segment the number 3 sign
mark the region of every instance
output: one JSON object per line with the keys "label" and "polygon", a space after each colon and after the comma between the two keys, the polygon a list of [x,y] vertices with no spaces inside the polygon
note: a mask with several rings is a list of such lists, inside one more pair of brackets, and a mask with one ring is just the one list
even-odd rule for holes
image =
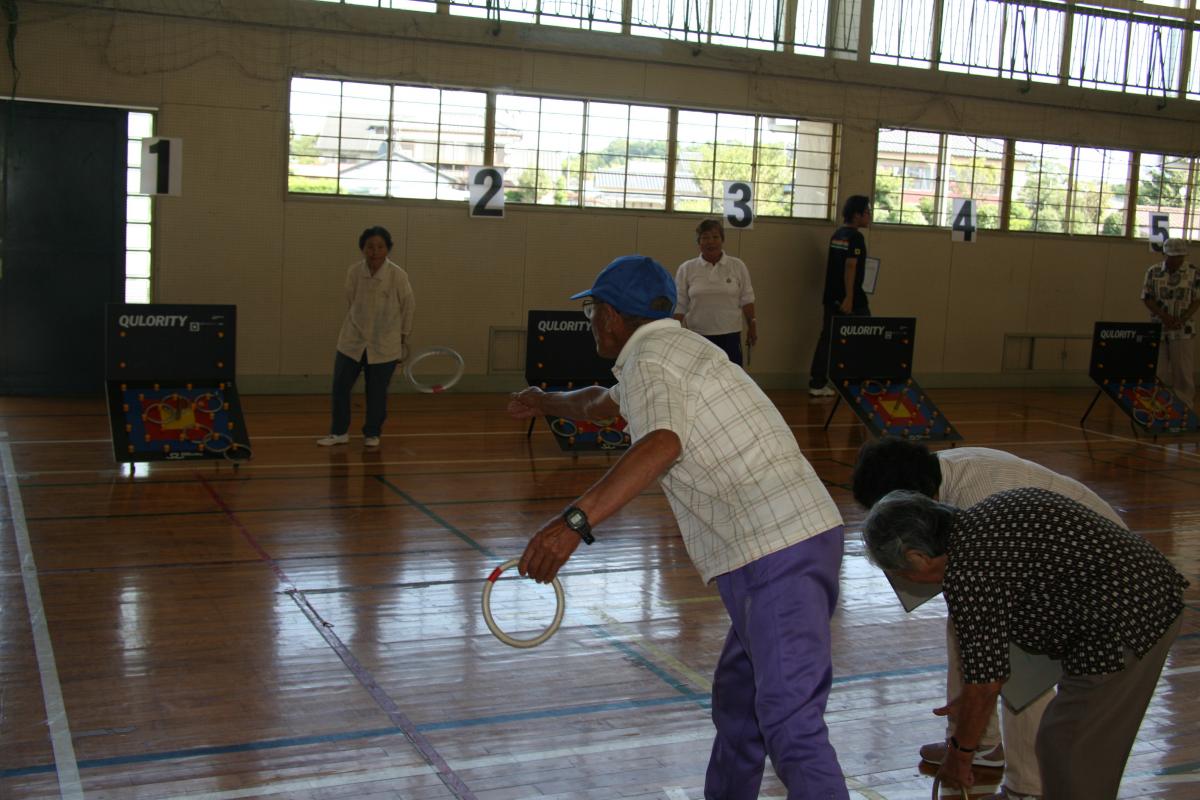
{"label": "number 3 sign", "polygon": [[726,222],[730,227],[738,229],[752,229],[754,220],[753,201],[753,191],[750,183],[742,181],[725,181],[724,189],[723,214]]}
{"label": "number 3 sign", "polygon": [[504,169],[491,166],[473,167],[469,169],[469,208],[471,217],[490,218],[503,218],[505,214],[505,197],[503,191]]}

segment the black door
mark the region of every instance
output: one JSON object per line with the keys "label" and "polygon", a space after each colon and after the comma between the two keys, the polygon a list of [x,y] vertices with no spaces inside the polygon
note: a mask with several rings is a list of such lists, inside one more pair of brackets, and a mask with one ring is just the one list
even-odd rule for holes
{"label": "black door", "polygon": [[0,392],[11,394],[103,394],[104,303],[123,300],[124,273],[127,112],[117,109],[21,102],[0,102],[0,147],[3,151],[3,197],[0,203],[0,271]]}

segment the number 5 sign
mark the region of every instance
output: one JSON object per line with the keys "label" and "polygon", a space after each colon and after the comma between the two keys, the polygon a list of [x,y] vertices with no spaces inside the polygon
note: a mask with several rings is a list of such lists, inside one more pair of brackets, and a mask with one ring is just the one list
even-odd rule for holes
{"label": "number 5 sign", "polygon": [[725,181],[724,186],[723,214],[726,222],[730,227],[738,229],[752,229],[754,217],[753,204],[753,189],[750,183],[742,181]]}
{"label": "number 5 sign", "polygon": [[143,194],[181,196],[182,160],[182,138],[148,137],[141,140],[141,161],[140,192]]}
{"label": "number 5 sign", "polygon": [[492,166],[472,167],[469,171],[469,208],[471,217],[490,218],[503,218],[505,214],[505,197],[503,192],[504,174],[505,170]]}
{"label": "number 5 sign", "polygon": [[1161,253],[1163,245],[1169,237],[1169,215],[1165,213],[1151,211],[1148,215],[1149,243],[1152,252]]}

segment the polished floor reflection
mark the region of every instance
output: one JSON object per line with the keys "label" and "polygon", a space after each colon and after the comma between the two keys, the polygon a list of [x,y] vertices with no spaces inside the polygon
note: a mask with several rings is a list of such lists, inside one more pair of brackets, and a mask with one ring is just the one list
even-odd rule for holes
{"label": "polished floor reflection", "polygon": [[[101,402],[0,397],[0,798],[480,798],[699,798],[712,730],[709,715],[710,678],[728,623],[715,592],[691,568],[662,494],[649,491],[597,530],[598,545],[578,551],[563,573],[567,609],[562,629],[532,651],[508,648],[490,635],[479,612],[482,583],[494,566],[519,553],[531,532],[597,478],[615,456],[562,454],[543,423],[527,438],[526,425],[506,418],[503,396],[450,394],[393,396],[382,448],[314,446],[329,414],[326,397],[252,396],[243,400],[255,458],[237,470],[222,462],[114,466]],[[937,403],[971,444],[1009,450],[1087,482],[1191,579],[1183,628],[1128,765],[1120,797],[1195,798],[1200,789],[1200,436],[1138,438],[1115,406],[1099,404],[1082,431],[1077,423],[1093,394],[1086,390],[938,390]],[[941,735],[930,709],[940,704],[944,669],[944,604],[938,600],[908,616],[861,552],[861,517],[847,489],[853,456],[867,432],[843,406],[824,430],[831,403],[783,392],[773,396],[841,508],[850,532],[834,629],[835,684],[827,717],[854,799],[927,799],[932,781],[918,769],[917,747]],[[783,798],[782,786],[768,776],[761,796]],[[980,773],[981,790],[991,789],[999,775]]]}

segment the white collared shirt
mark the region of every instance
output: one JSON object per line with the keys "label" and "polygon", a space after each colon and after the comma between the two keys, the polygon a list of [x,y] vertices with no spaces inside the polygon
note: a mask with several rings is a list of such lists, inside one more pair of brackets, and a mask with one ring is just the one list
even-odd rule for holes
{"label": "white collared shirt", "polygon": [[941,468],[942,482],[938,491],[938,500],[965,510],[998,492],[1021,488],[1033,488],[1051,491],[1080,503],[1125,528],[1124,522],[1111,506],[1081,482],[1055,472],[1041,465],[1004,451],[975,447],[958,447],[936,453]]}
{"label": "white collared shirt", "polygon": [[742,307],[756,301],[747,266],[740,260],[723,252],[721,258],[716,264],[711,264],[700,255],[679,265],[675,278],[677,293],[676,314],[684,315],[687,327],[703,335],[712,336],[731,333],[740,333],[742,329]]}
{"label": "white collared shirt", "polygon": [[842,524],[840,513],[820,479],[804,457],[788,424],[757,384],[720,349],[691,330],[683,330],[675,319],[665,319],[641,325],[622,349],[613,370],[619,381],[610,391],[627,422],[633,442],[656,430],[674,431],[683,446],[680,457],[659,480],[679,524],[688,553],[705,582]]}
{"label": "white collared shirt", "polygon": [[415,303],[407,272],[387,259],[373,276],[363,260],[349,267],[345,282],[345,292],[348,310],[340,331],[337,350],[355,361],[360,360],[365,350],[369,365],[404,359],[404,339],[411,333]]}

